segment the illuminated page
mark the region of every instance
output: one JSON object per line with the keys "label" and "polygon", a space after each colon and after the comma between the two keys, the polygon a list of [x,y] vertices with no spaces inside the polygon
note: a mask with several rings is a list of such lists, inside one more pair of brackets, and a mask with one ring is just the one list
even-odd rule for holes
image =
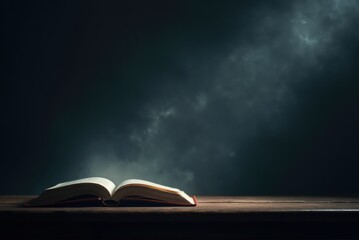
{"label": "illuminated page", "polygon": [[96,184],[100,185],[104,187],[108,190],[109,193],[112,193],[116,187],[114,183],[108,179],[100,177],[88,177],[90,178],[86,178],[60,183],[56,185],[46,189],[47,190],[51,190],[68,186],[72,185],[89,184]]}

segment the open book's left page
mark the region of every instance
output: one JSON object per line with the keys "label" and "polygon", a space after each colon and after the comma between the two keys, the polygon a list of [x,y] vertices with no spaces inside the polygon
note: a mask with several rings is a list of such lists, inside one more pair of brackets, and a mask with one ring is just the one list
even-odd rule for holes
{"label": "open book's left page", "polygon": [[69,181],[57,184],[53,186],[46,189],[47,190],[48,190],[65,187],[72,185],[88,184],[97,184],[102,186],[108,190],[108,192],[112,194],[113,191],[115,190],[116,186],[113,182],[106,178],[98,177],[88,177],[90,178],[85,178]]}
{"label": "open book's left page", "polygon": [[37,198],[32,201],[29,205],[46,205],[63,201],[66,201],[70,199],[85,197],[87,198],[90,196],[99,198],[103,200],[110,199],[112,198],[112,193],[116,187],[114,183],[108,179],[99,177],[91,177],[60,183],[55,185],[44,190]]}

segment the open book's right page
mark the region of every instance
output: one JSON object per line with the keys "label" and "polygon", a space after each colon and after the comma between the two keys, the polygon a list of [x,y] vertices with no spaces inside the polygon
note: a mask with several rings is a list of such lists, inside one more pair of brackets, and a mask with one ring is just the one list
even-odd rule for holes
{"label": "open book's right page", "polygon": [[166,186],[155,183],[149,181],[138,179],[129,179],[120,183],[114,191],[115,192],[122,187],[123,187],[126,185],[140,185],[149,186],[155,189],[172,193],[179,193],[180,191],[179,189]]}
{"label": "open book's right page", "polygon": [[[113,198],[120,199],[122,194],[122,190],[130,186],[137,187],[144,187],[141,192],[137,192],[139,197],[143,194],[144,198],[146,195],[150,198],[157,199],[160,201],[168,202],[172,202],[174,204],[192,205],[196,205],[196,201],[191,197],[184,192],[178,189],[162,185],[144,180],[138,179],[130,179],[125,181],[124,181],[117,187],[113,193]],[[157,191],[151,191],[150,189],[155,190]]]}

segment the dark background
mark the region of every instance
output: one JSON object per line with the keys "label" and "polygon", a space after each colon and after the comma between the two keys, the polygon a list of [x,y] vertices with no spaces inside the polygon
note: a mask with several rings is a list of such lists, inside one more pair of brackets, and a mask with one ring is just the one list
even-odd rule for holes
{"label": "dark background", "polygon": [[36,194],[55,183],[88,176],[103,176],[119,182],[127,178],[140,178],[182,188],[187,192],[199,194],[272,195],[358,195],[359,79],[359,1],[207,1],[1,1],[1,99],[1,137],[0,194]]}

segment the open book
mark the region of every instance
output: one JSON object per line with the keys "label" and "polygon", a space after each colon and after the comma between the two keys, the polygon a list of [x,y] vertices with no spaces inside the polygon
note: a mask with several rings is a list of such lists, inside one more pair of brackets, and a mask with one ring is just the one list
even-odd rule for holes
{"label": "open book", "polygon": [[35,198],[24,205],[29,207],[44,206],[64,206],[74,204],[78,206],[91,202],[99,202],[103,205],[108,206],[135,205],[139,206],[144,205],[160,205],[195,206],[197,205],[196,196],[190,197],[184,192],[178,189],[139,179],[131,179],[124,181],[117,186],[113,182],[108,179],[99,177],[90,177],[61,183],[46,189],[36,198]]}

